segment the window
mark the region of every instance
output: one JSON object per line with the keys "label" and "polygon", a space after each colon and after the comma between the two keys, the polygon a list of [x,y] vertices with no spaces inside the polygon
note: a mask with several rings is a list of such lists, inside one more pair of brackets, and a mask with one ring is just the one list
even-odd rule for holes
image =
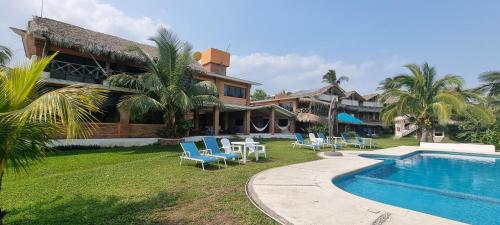
{"label": "window", "polygon": [[292,111],[293,107],[291,102],[282,102],[284,103],[279,103],[279,107],[280,106],[290,111]]}
{"label": "window", "polygon": [[244,88],[227,85],[225,85],[224,88],[224,95],[227,96],[241,98],[246,98],[246,89]]}

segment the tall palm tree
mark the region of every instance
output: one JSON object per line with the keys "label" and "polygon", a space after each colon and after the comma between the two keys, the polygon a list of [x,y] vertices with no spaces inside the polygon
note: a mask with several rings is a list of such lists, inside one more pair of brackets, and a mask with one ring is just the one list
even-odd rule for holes
{"label": "tall palm tree", "polygon": [[478,89],[485,93],[489,96],[496,96],[500,95],[500,71],[492,71],[483,73],[479,76],[479,80],[480,80],[482,84],[480,85]]}
{"label": "tall palm tree", "polygon": [[222,103],[217,96],[217,88],[213,82],[207,81],[194,82],[192,72],[189,67],[192,61],[191,54],[191,47],[189,43],[180,41],[174,33],[164,28],[159,28],[157,36],[150,38],[157,46],[159,57],[154,59],[138,47],[133,47],[133,50],[140,54],[146,62],[144,68],[146,72],[137,76],[122,74],[113,75],[108,78],[109,84],[113,86],[124,87],[137,90],[137,94],[127,96],[120,100],[118,107],[120,111],[129,112],[132,117],[140,117],[149,112],[155,111],[163,113],[163,118],[171,136],[176,135],[175,123],[177,115],[186,113],[188,110],[205,105],[222,107]]}
{"label": "tall palm tree", "polygon": [[8,48],[4,46],[0,45],[0,66],[5,66],[10,59],[11,59],[12,55],[12,51]]}
{"label": "tall palm tree", "polygon": [[414,120],[414,122],[419,128],[421,132],[421,141],[432,142],[432,133],[436,122],[442,125],[446,125],[451,116],[459,112],[461,112],[469,106],[466,102],[466,97],[462,91],[463,80],[460,76],[454,75],[447,75],[437,80],[436,71],[434,67],[430,67],[426,62],[422,65],[410,64],[404,66],[410,71],[410,74],[402,74],[384,80],[381,84],[380,89],[384,90],[381,96],[380,101],[385,102],[389,99],[397,99],[397,102],[387,105],[382,112],[382,120],[384,124],[390,124],[397,116],[405,116]]}
{"label": "tall palm tree", "polygon": [[[333,136],[338,133],[337,109],[337,101],[339,100],[332,97],[330,103],[328,114],[329,128],[329,136]],[[346,82],[350,79],[348,77],[344,76],[337,77],[336,72],[335,70],[328,70],[328,72],[322,77],[323,81],[323,82],[328,83],[333,86],[330,89],[331,95],[333,95],[333,88],[335,87],[339,87],[340,83],[344,81],[345,82]]]}
{"label": "tall palm tree", "polygon": [[[99,111],[99,106],[105,99],[106,91],[97,89],[90,86],[71,86],[54,90],[43,90],[43,83],[39,79],[46,66],[53,59],[54,55],[10,69],[0,68],[0,189],[4,173],[7,168],[16,171],[26,168],[31,161],[41,159],[49,149],[50,136],[64,130],[68,138],[79,136],[84,137],[90,134],[94,119],[91,113]],[[0,223],[6,212],[0,209]]]}

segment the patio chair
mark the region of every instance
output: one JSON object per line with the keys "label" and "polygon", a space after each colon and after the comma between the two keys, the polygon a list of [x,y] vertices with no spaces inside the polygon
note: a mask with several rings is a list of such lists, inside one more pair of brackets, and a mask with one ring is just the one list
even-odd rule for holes
{"label": "patio chair", "polygon": [[248,150],[248,155],[252,154],[253,153],[254,155],[259,154],[263,154],[266,159],[267,157],[266,146],[264,145],[259,145],[255,144],[253,138],[249,138],[251,137],[245,139],[246,145],[249,151]]}
{"label": "patio chair", "polygon": [[227,167],[226,159],[227,160],[234,160],[239,162],[240,161],[236,159],[242,158],[240,154],[232,153],[223,153],[219,150],[221,149],[217,142],[216,138],[213,136],[205,136],[207,137],[203,137],[203,141],[207,150],[211,156],[224,159],[225,166]]}
{"label": "patio chair", "polygon": [[230,140],[227,138],[222,138],[221,140],[222,148],[224,151],[224,153],[236,153],[241,155],[242,154],[242,150],[241,146],[237,145],[231,144]]}
{"label": "patio chair", "polygon": [[302,146],[311,148],[315,150],[317,148],[319,149],[320,146],[316,145],[314,145],[311,143],[306,143],[306,142],[300,133],[295,133],[294,136],[295,134],[296,141],[292,143],[292,147],[295,148],[295,146]]}
{"label": "patio chair", "polygon": [[204,169],[204,163],[217,162],[217,163],[220,169],[219,159],[215,157],[205,155],[201,155],[196,145],[192,142],[184,142],[180,144],[183,151],[182,155],[180,157],[180,165],[182,165],[183,160],[189,160],[193,161],[200,162],[202,166],[203,171]]}
{"label": "patio chair", "polygon": [[358,136],[356,136],[355,139],[355,143],[353,143],[353,144],[361,149],[366,147],[362,138]]}
{"label": "patio chair", "polygon": [[317,138],[314,133],[309,133],[309,137],[310,141],[313,145],[316,145],[320,147],[321,148],[325,142],[322,138]]}
{"label": "patio chair", "polygon": [[354,142],[352,142],[349,140],[349,136],[345,133],[341,133],[341,139],[342,137],[341,141],[342,141],[341,143],[345,145],[358,145]]}

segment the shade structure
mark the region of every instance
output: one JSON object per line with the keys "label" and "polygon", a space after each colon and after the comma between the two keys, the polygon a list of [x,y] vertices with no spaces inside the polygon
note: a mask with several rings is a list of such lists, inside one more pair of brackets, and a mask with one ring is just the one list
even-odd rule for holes
{"label": "shade structure", "polygon": [[302,122],[308,123],[306,122],[313,123],[326,123],[327,121],[319,116],[311,113],[298,113],[297,116],[297,121]]}
{"label": "shade structure", "polygon": [[349,114],[345,113],[339,113],[337,116],[338,121],[342,123],[357,124],[363,124],[363,121]]}

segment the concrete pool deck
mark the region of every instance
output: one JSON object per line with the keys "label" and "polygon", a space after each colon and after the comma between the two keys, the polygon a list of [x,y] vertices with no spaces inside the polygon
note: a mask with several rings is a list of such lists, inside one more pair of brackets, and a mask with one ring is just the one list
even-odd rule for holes
{"label": "concrete pool deck", "polygon": [[[332,178],[357,171],[363,168],[375,165],[382,161],[358,156],[360,154],[369,154],[399,156],[405,155],[423,149],[419,147],[402,146],[374,151],[343,151],[344,157],[327,157],[320,153],[324,159],[303,163],[274,168],[258,173],[251,178],[246,187],[248,196],[255,205],[270,217],[283,224],[345,224],[349,225],[360,224],[437,224],[463,224],[459,222],[431,215],[393,206],[356,196],[341,189],[332,184]],[[424,150],[433,150],[427,148]]]}

